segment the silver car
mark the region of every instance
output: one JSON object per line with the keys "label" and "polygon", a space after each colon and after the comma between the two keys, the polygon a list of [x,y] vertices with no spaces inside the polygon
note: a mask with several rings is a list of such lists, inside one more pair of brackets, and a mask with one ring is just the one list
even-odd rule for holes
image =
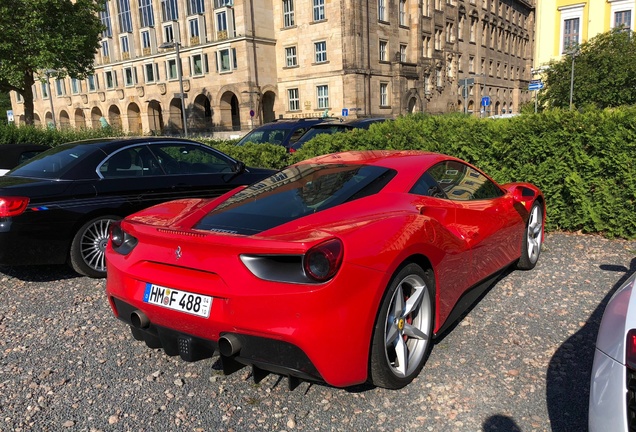
{"label": "silver car", "polygon": [[601,431],[623,431],[634,430],[636,423],[636,272],[616,291],[607,305],[601,323],[597,339],[591,379],[589,406],[589,428],[590,432]]}

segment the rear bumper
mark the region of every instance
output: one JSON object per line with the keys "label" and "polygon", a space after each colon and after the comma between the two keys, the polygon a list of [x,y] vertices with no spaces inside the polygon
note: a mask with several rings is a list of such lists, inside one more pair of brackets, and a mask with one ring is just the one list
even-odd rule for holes
{"label": "rear bumper", "polygon": [[133,323],[131,317],[134,311],[139,311],[133,306],[116,298],[110,297],[113,307],[117,314],[118,318],[130,326],[134,338],[144,342],[151,348],[163,348],[167,355],[174,356],[178,355],[185,361],[196,361],[208,358],[218,354],[222,360],[224,371],[230,373],[245,365],[280,374],[312,381],[324,381],[305,353],[299,348],[284,341],[234,333],[225,333],[221,337],[233,336],[237,342],[237,352],[231,355],[222,355],[219,351],[218,342],[191,335],[151,323],[145,328],[136,327]]}
{"label": "rear bumper", "polygon": [[589,432],[595,432],[614,431],[619,432],[628,431],[627,421],[628,417],[627,408],[627,368],[596,348],[592,372],[589,405]]}
{"label": "rear bumper", "polygon": [[25,265],[56,264],[63,264],[67,262],[71,240],[70,236],[66,234],[66,230],[59,227],[41,224],[17,224],[13,218],[0,218],[0,265],[12,266]]}

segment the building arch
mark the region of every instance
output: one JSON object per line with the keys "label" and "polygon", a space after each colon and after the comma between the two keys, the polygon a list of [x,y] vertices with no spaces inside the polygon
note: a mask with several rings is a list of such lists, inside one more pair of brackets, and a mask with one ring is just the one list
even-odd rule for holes
{"label": "building arch", "polygon": [[275,120],[276,116],[274,109],[277,96],[275,91],[271,89],[265,89],[261,97],[261,102],[262,122],[267,123],[271,122]]}
{"label": "building arch", "polygon": [[500,107],[501,105],[499,101],[498,100],[495,104],[494,109],[494,114],[500,114]]}
{"label": "building arch", "polygon": [[182,108],[181,99],[177,98],[173,98],[170,102],[168,109],[168,119],[167,124],[164,125],[164,130],[168,133],[176,134],[180,134],[184,130],[183,125]]}
{"label": "building arch", "polygon": [[33,117],[33,122],[34,126],[42,126],[41,118],[40,117],[37,113],[34,112]]}
{"label": "building arch", "polygon": [[79,128],[82,129],[86,128],[86,120],[84,112],[85,111],[81,108],[77,108],[74,113],[74,120],[75,128]]}
{"label": "building arch", "polygon": [[220,102],[221,126],[226,129],[237,131],[241,130],[240,111],[238,98],[234,92],[230,91],[226,91],[221,97]]}
{"label": "building arch", "polygon": [[163,121],[161,105],[157,100],[152,100],[148,102],[148,108],[147,112],[150,134],[160,134],[162,130],[164,125]]}
{"label": "building arch", "polygon": [[211,131],[213,126],[212,117],[213,112],[209,98],[204,94],[198,94],[195,99],[190,110],[189,121],[189,125],[192,131],[201,132],[206,132]]}
{"label": "building arch", "polygon": [[121,130],[122,129],[122,125],[121,112],[118,106],[114,105],[111,105],[108,110],[108,122],[111,127]]}
{"label": "building arch", "polygon": [[98,107],[93,107],[91,111],[91,127],[94,129],[99,129],[103,126],[100,120],[102,117],[102,112],[100,108]]}
{"label": "building arch", "polygon": [[45,125],[48,127],[52,127],[54,121],[52,113],[49,111],[48,110],[45,114]]}
{"label": "building arch", "polygon": [[71,124],[69,115],[67,111],[65,110],[61,110],[59,116],[59,125],[60,129],[67,129],[71,128]]}
{"label": "building arch", "polygon": [[475,108],[475,104],[473,100],[472,99],[468,101],[467,108],[468,113],[473,113]]}
{"label": "building arch", "polygon": [[133,102],[128,105],[127,111],[128,127],[128,132],[135,134],[141,134],[142,130],[142,124],[140,108],[136,103]]}

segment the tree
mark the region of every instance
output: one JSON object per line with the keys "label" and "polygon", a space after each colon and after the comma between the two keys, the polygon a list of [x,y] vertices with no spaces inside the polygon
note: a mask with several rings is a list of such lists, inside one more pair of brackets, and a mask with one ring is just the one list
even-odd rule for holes
{"label": "tree", "polygon": [[99,15],[104,6],[104,0],[14,0],[0,2],[0,26],[3,30],[0,40],[0,92],[16,91],[24,98],[25,123],[33,125],[33,96],[32,87],[36,82],[46,80],[46,70],[56,70],[59,77],[68,75],[74,78],[83,78],[92,71],[95,56],[103,29]]}
{"label": "tree", "polygon": [[540,94],[540,101],[544,106],[567,108],[570,103],[570,91],[573,62],[574,64],[574,88],[572,93],[574,106],[582,106],[591,104],[602,108],[636,104],[636,40],[635,33],[624,29],[615,29],[606,33],[600,34],[568,52],[561,61],[555,61],[551,62],[545,74],[545,89]]}

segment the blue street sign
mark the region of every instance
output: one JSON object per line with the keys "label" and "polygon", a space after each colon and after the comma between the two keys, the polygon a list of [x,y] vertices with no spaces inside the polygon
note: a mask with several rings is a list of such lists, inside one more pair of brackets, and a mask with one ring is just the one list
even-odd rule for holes
{"label": "blue street sign", "polygon": [[484,106],[489,106],[491,104],[491,100],[489,96],[483,96],[481,100],[481,105]]}
{"label": "blue street sign", "polygon": [[534,82],[536,81],[531,81],[528,87],[528,90],[531,91],[535,91],[540,90],[544,88],[544,84],[542,81]]}
{"label": "blue street sign", "polygon": [[342,111],[342,116],[344,117],[348,116],[348,114],[349,110],[347,108],[343,108]]}

